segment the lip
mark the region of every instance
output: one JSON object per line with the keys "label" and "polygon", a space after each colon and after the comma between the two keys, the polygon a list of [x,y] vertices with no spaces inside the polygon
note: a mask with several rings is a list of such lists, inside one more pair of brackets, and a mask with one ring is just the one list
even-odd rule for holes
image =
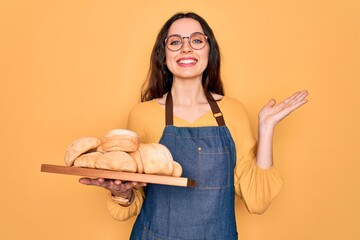
{"label": "lip", "polygon": [[195,65],[198,61],[196,58],[190,57],[185,57],[181,58],[176,61],[178,65],[183,66],[191,66]]}

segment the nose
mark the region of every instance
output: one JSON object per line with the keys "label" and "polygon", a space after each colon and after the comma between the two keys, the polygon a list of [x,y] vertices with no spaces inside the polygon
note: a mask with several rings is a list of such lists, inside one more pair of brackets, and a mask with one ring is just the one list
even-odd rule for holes
{"label": "nose", "polygon": [[[190,45],[190,37],[183,37],[183,43],[181,49],[182,52],[188,52],[192,51],[192,49]],[[185,40],[186,39],[188,40]]]}

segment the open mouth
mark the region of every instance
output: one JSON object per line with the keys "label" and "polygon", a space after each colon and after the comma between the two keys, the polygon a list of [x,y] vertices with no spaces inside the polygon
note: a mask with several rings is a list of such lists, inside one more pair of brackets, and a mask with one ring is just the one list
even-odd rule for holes
{"label": "open mouth", "polygon": [[193,64],[197,63],[197,60],[195,59],[181,59],[177,61],[177,63],[182,64],[188,65],[189,64]]}

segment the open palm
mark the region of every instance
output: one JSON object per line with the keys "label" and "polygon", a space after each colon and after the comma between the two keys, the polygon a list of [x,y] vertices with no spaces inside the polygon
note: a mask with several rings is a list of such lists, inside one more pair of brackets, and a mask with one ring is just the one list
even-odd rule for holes
{"label": "open palm", "polygon": [[295,93],[283,101],[277,104],[275,100],[271,99],[261,110],[259,114],[259,125],[261,126],[274,127],[283,119],[308,101],[306,98],[308,95],[308,93],[305,89],[304,91],[300,91]]}

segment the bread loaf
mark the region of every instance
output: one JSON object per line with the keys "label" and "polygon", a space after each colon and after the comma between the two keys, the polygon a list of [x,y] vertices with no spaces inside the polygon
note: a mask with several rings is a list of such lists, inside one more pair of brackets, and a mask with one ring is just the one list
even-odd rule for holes
{"label": "bread loaf", "polygon": [[67,166],[72,166],[75,159],[80,156],[80,155],[89,151],[93,150],[95,151],[97,147],[99,147],[101,143],[100,139],[96,137],[81,137],[72,142],[68,147],[65,154],[65,162]]}
{"label": "bread loaf", "polygon": [[103,154],[102,153],[102,157],[96,160],[95,167],[99,169],[113,170],[117,171],[134,172],[134,174],[137,170],[137,165],[135,161],[128,153],[121,151],[113,151],[111,152],[107,152]]}
{"label": "bread loaf", "polygon": [[102,144],[102,150],[107,152],[114,151],[133,152],[137,150],[139,142],[139,138],[137,134],[134,132],[129,130],[123,129],[114,129],[105,134],[105,136],[104,140]]}
{"label": "bread loaf", "polygon": [[89,152],[91,153],[86,153],[81,155],[77,158],[75,159],[74,164],[75,167],[94,168],[95,168],[96,165],[96,161],[101,158],[103,154],[100,152]]}
{"label": "bread loaf", "polygon": [[173,173],[174,169],[173,160],[172,156],[170,152],[164,145],[157,143],[150,143],[148,144],[140,144],[138,148],[143,165],[144,173],[149,174],[169,175],[170,177]]}
{"label": "bread loaf", "polygon": [[174,161],[173,160],[174,170],[172,176],[175,177],[180,177],[182,174],[182,167],[178,162]]}

